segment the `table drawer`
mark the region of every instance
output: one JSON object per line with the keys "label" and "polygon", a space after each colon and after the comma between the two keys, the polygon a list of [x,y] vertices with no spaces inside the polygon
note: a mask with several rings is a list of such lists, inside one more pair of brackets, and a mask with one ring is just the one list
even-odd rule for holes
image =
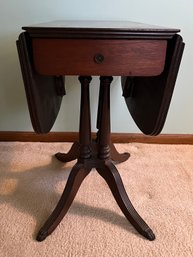
{"label": "table drawer", "polygon": [[124,75],[127,76],[152,76],[159,75],[163,70],[165,64],[165,60],[167,44],[167,40],[147,40],[143,39],[133,40],[121,40],[99,39],[91,40],[93,39],[54,39],[36,38],[32,40],[34,64],[38,73],[45,75],[104,75],[111,76],[109,75],[120,76]]}

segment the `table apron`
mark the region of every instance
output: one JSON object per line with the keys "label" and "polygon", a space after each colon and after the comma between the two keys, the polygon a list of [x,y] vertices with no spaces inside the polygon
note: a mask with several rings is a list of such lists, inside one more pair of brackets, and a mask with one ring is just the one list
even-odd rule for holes
{"label": "table apron", "polygon": [[161,74],[164,68],[167,48],[167,40],[162,40],[138,39],[134,40],[100,39],[60,39],[32,38],[33,57],[34,65],[37,72],[43,75],[101,75],[112,76],[110,75],[119,76],[155,76]]}

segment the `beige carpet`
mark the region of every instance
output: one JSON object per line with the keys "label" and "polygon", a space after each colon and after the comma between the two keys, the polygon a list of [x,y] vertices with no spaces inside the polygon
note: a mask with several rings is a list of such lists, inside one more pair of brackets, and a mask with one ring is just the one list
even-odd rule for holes
{"label": "beige carpet", "polygon": [[121,212],[104,180],[93,170],[83,183],[68,213],[53,234],[41,243],[34,240],[39,228],[44,222],[55,206],[61,194],[70,170],[74,162],[64,165],[51,156],[58,151],[67,151],[71,144],[55,143],[8,143],[0,142],[0,257],[20,257],[49,256],[58,257],[62,256],[69,257],[105,257],[109,256],[118,257],[163,257],[188,257],[193,256],[193,146],[183,145],[153,145],[134,143],[117,145],[117,150],[130,152],[131,156],[128,161],[117,166],[119,170],[129,196],[137,210],[150,226],[156,235],[156,240],[151,242],[140,236],[128,222]]}

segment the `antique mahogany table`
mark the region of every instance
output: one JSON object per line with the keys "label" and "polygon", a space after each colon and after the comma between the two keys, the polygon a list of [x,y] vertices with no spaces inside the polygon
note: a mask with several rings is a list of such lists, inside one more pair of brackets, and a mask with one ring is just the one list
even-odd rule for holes
{"label": "antique mahogany table", "polygon": [[[128,220],[140,234],[150,240],[154,240],[155,236],[153,232],[137,212],[129,199],[115,164],[126,161],[129,157],[129,153],[119,154],[111,141],[110,130],[110,85],[114,76],[121,76],[123,94],[128,108],[134,120],[143,133],[149,135],[156,135],[160,133],[165,121],[173,91],[182,55],[184,46],[181,36],[177,34],[179,30],[132,22],[84,21],[58,21],[32,26],[22,27],[25,31],[20,34],[17,45],[30,115],[34,130],[38,133],[46,133],[50,131],[54,123],[60,108],[62,98],[65,94],[64,75],[78,75],[81,87],[80,123],[79,130],[79,142],[74,143],[68,153],[59,153],[55,155],[58,160],[65,162],[77,159],[77,163],[73,166],[62,195],[56,207],[37,235],[37,240],[42,241],[55,229],[67,212],[84,178],[85,178],[94,167],[107,183],[120,208]],[[100,87],[98,109],[96,138],[91,138],[90,112],[89,85],[92,79],[91,75],[100,76]]]}

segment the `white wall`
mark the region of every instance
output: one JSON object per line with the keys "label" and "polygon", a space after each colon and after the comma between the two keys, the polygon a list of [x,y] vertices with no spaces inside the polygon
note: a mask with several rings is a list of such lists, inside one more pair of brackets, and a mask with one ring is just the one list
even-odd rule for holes
{"label": "white wall", "polygon": [[[15,42],[20,32],[22,26],[27,25],[61,19],[81,20],[129,20],[164,26],[179,28],[186,44],[185,50],[172,101],[166,122],[163,133],[193,133],[193,117],[192,113],[193,107],[193,0],[145,0],[115,0],[100,0],[96,1],[88,0],[35,0],[31,1],[23,0],[0,0],[0,131],[28,131],[32,130],[21,75]],[[59,115],[52,131],[78,131],[79,97],[80,87],[76,77],[67,77],[66,81],[67,95],[64,99]],[[113,132],[139,132],[129,114],[121,94],[120,78],[115,77],[112,87],[111,96],[112,106],[111,110],[113,114],[112,125]],[[95,130],[95,125],[98,89],[98,78],[94,77],[91,85],[92,115],[92,130]]]}

